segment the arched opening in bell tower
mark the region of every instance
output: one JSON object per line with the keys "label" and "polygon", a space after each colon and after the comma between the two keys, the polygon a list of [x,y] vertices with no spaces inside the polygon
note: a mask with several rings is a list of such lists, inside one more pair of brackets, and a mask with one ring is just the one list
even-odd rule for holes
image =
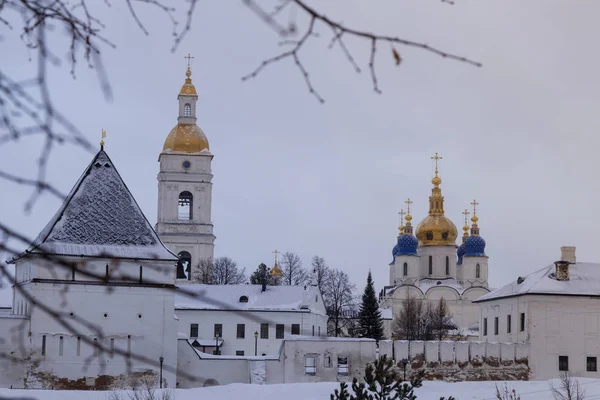
{"label": "arched opening in bell tower", "polygon": [[180,221],[185,220],[191,220],[193,217],[192,213],[193,199],[193,195],[189,191],[185,191],[180,193],[179,197],[178,208],[178,218]]}
{"label": "arched opening in bell tower", "polygon": [[187,102],[184,106],[184,116],[187,117],[191,117],[191,105],[188,103]]}
{"label": "arched opening in bell tower", "polygon": [[177,265],[177,279],[184,279],[191,280],[191,263],[192,259],[190,253],[186,251],[181,251],[178,255],[179,259]]}

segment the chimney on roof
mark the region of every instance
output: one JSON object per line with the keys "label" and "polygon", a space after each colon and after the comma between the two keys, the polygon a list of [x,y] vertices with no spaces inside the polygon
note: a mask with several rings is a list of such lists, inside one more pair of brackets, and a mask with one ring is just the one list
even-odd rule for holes
{"label": "chimney on roof", "polygon": [[557,280],[562,281],[569,281],[569,265],[576,263],[575,250],[577,249],[573,246],[561,246],[561,260],[555,262],[556,271],[555,275]]}
{"label": "chimney on roof", "polygon": [[570,263],[576,263],[576,257],[575,253],[576,251],[576,247],[574,246],[562,246],[561,249],[561,261],[566,261]]}

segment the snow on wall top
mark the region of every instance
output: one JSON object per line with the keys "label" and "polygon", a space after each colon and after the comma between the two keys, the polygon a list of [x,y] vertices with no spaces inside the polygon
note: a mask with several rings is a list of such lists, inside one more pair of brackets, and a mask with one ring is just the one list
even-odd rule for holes
{"label": "snow on wall top", "polygon": [[528,294],[583,295],[600,295],[600,264],[596,263],[577,263],[569,265],[569,280],[563,281],[556,280],[555,275],[555,268],[554,263],[550,265],[531,273],[523,278],[520,284],[517,280],[491,292],[474,301],[477,302]]}
{"label": "snow on wall top", "polygon": [[77,182],[58,211],[34,241],[28,252],[39,253],[43,252],[63,255],[158,259],[174,261],[178,258],[163,245],[141,210],[106,153],[102,149],[97,154]]}
{"label": "snow on wall top", "polygon": [[[189,310],[235,310],[269,311],[273,310],[282,311],[299,311],[303,310],[315,312],[311,307],[311,303],[318,291],[317,286],[309,286],[305,289],[301,286],[268,286],[266,291],[262,292],[262,285],[220,285],[186,284],[179,288],[189,294],[176,292],[175,299],[175,310]],[[248,302],[240,302],[241,297],[246,297]]]}

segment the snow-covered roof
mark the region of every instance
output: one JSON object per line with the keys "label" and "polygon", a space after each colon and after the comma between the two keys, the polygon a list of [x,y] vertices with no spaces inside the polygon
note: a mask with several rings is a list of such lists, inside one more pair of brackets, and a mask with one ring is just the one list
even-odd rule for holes
{"label": "snow-covered roof", "polygon": [[100,150],[86,169],[73,188],[58,211],[34,241],[28,250],[19,257],[31,253],[39,253],[80,256],[170,260],[176,261],[177,257],[164,246],[146,218],[105,151]]}
{"label": "snow-covered roof", "polygon": [[569,280],[561,281],[557,280],[555,276],[555,268],[554,264],[544,267],[521,278],[521,284],[518,279],[475,300],[475,302],[479,302],[508,297],[518,296],[528,294],[571,295],[600,296],[600,264],[596,263],[578,263],[569,265]]}
{"label": "snow-covered roof", "polygon": [[[180,286],[180,291],[176,292],[175,299],[175,310],[191,309],[198,310],[249,310],[258,311],[262,310],[291,311],[308,311],[314,297],[318,292],[318,286],[307,286],[305,290],[303,286],[268,286],[266,291],[262,293],[262,285],[220,285],[186,284]],[[246,297],[248,302],[240,302],[241,297]],[[302,304],[305,300],[310,304]]]}

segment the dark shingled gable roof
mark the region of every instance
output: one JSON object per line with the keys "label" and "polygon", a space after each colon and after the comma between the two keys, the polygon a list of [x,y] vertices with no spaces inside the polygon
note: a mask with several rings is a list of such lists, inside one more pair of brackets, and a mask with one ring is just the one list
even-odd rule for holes
{"label": "dark shingled gable roof", "polygon": [[169,260],[176,261],[177,257],[164,246],[146,218],[105,151],[100,150],[86,169],[73,188],[58,211],[34,241],[32,245],[21,257],[29,253],[40,253],[79,256]]}

